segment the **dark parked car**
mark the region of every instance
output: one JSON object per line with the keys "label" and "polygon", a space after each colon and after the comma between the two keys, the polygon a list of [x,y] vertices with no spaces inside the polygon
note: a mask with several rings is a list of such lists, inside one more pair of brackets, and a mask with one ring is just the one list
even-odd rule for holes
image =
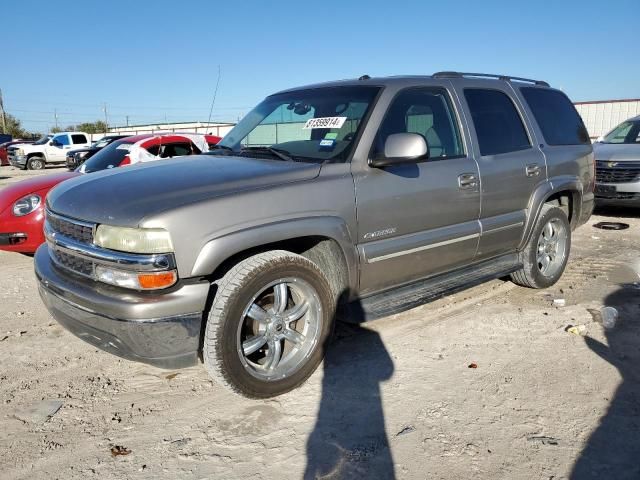
{"label": "dark parked car", "polygon": [[93,143],[90,147],[72,150],[66,154],[66,164],[69,170],[73,171],[100,150],[115,141],[128,137],[129,135],[109,135]]}

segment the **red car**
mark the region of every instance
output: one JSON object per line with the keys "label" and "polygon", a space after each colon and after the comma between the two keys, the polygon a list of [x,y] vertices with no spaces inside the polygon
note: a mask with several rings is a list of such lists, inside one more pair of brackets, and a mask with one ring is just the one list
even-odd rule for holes
{"label": "red car", "polygon": [[34,141],[24,140],[13,140],[5,143],[0,143],[0,166],[9,166],[10,164],[8,160],[7,147],[18,144],[30,144]]}
{"label": "red car", "polygon": [[141,135],[126,138],[112,143],[97,153],[75,171],[37,177],[14,183],[0,190],[0,250],[4,250],[25,253],[33,253],[44,240],[43,230],[44,212],[44,203],[46,196],[51,189],[63,181],[82,174],[142,162],[201,153],[219,141],[220,137],[208,135],[188,134],[173,134]]}

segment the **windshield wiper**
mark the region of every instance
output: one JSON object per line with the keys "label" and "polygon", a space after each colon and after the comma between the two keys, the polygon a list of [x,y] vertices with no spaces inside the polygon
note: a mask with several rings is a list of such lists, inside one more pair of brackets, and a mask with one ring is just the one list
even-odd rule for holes
{"label": "windshield wiper", "polygon": [[278,157],[283,160],[288,161],[294,161],[289,152],[283,149],[274,148],[274,147],[257,146],[255,147],[245,147],[241,148],[241,152],[244,151],[248,151],[267,152]]}

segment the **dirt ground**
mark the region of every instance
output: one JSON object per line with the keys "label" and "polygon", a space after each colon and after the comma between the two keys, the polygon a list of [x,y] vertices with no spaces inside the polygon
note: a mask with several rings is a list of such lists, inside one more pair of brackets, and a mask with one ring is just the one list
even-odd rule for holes
{"label": "dirt ground", "polygon": [[[525,289],[497,280],[362,327],[341,324],[324,365],[300,388],[276,399],[261,401],[243,399],[212,383],[202,366],[168,372],[121,359],[94,349],[61,328],[46,311],[38,296],[30,257],[0,251],[0,477],[15,479],[138,478],[197,479],[294,479],[298,478],[499,479],[639,479],[640,471],[640,211],[606,209],[575,232],[568,270],[557,285],[545,291]],[[619,319],[615,329],[604,331],[598,311],[604,304],[618,308]],[[631,224],[628,230],[606,231],[593,228],[595,222],[615,219]],[[1,167],[0,186],[32,173]],[[583,336],[564,331],[571,325],[584,329]],[[553,306],[554,299],[564,299],[565,306]],[[53,416],[42,415],[45,406]]]}

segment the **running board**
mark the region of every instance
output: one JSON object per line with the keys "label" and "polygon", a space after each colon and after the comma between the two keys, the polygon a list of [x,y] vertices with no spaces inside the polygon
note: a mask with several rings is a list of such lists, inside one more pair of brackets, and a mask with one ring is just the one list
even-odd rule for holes
{"label": "running board", "polygon": [[435,300],[449,294],[461,291],[493,279],[505,276],[517,270],[522,267],[518,260],[518,256],[514,253],[485,261],[440,275],[389,290],[350,303],[340,308],[339,319],[346,322],[357,324],[402,312]]}

